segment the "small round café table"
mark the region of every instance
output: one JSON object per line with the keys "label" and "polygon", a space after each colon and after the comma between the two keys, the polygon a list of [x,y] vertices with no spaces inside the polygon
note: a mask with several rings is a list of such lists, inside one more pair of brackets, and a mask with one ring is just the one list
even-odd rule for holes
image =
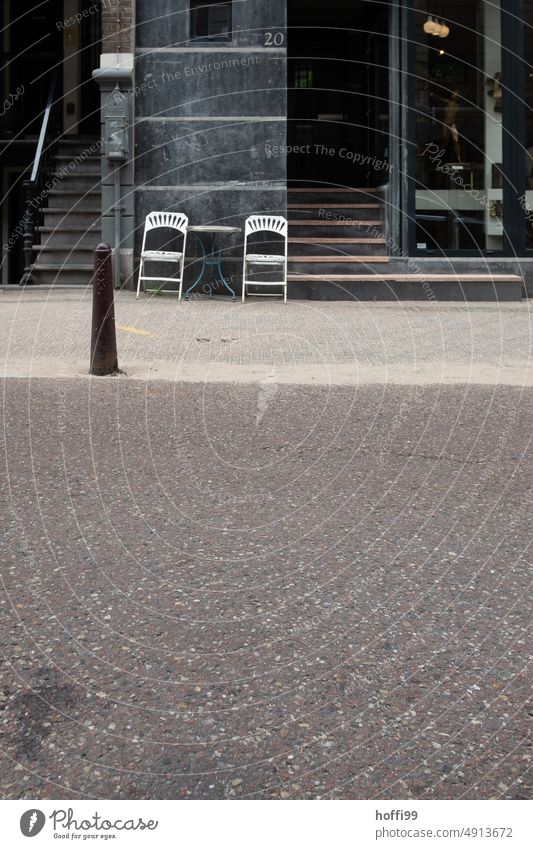
{"label": "small round caf\u00e9 table", "polygon": [[[224,237],[241,233],[241,228],[237,227],[220,225],[200,225],[188,227],[188,233],[192,233],[201,248],[201,266],[198,276],[191,286],[187,289],[184,296],[187,301],[192,291],[203,281],[207,268],[216,268],[216,278],[231,295],[233,300],[237,299],[235,293],[224,276],[222,268],[222,257]],[[213,296],[213,283],[208,283],[206,288],[204,283],[204,291]]]}

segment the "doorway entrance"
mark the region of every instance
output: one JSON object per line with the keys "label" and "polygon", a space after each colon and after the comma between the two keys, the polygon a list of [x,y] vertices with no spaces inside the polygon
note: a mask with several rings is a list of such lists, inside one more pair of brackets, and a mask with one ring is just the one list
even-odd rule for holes
{"label": "doorway entrance", "polygon": [[288,0],[288,133],[287,172],[290,185],[321,184],[348,187],[376,187],[388,182],[389,67],[388,54],[389,4],[359,0],[333,0],[328,4],[321,0]]}
{"label": "doorway entrance", "polygon": [[[100,135],[100,94],[98,86],[92,78],[92,71],[98,66],[101,49],[101,8],[94,0],[4,0],[0,5],[0,48],[4,60],[0,69],[0,87],[4,108],[0,117],[0,188],[3,199],[0,210],[0,232],[2,236],[2,253],[0,267],[0,285],[18,284],[27,263],[23,251],[28,202],[23,182],[29,179],[37,161],[37,179],[41,181],[35,193],[40,194],[56,167],[55,157],[59,144],[95,138]],[[35,207],[31,217],[36,225],[43,224]],[[39,141],[45,115],[47,131],[40,146]],[[73,198],[72,190],[68,195],[65,204]],[[62,187],[68,184],[62,178]],[[50,110],[45,109],[50,101]]]}

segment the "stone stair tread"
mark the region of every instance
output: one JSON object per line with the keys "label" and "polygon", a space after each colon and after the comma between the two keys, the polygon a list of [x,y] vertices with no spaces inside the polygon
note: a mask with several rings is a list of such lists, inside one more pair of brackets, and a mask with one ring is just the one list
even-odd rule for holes
{"label": "stone stair tread", "polygon": [[93,264],[73,263],[53,263],[49,264],[39,263],[35,263],[32,267],[34,271],[59,271],[63,270],[74,271],[93,271]]}
{"label": "stone stair tread", "polygon": [[288,260],[290,264],[295,262],[304,263],[329,263],[331,264],[347,262],[354,263],[364,263],[368,264],[377,263],[386,263],[390,262],[390,257],[377,255],[365,256],[358,255],[350,256],[344,255],[330,254],[326,256],[308,255],[310,256],[289,256]]}
{"label": "stone stair tread", "polygon": [[49,195],[58,195],[62,194],[67,195],[79,195],[84,198],[90,196],[101,196],[101,190],[99,189],[94,190],[92,189],[87,190],[81,189],[71,189],[57,188],[49,190]]}
{"label": "stone stair tread", "polygon": [[344,203],[340,201],[336,203],[311,203],[307,204],[299,203],[289,203],[287,206],[288,209],[295,209],[299,210],[308,209],[344,209],[348,208],[367,209],[375,209],[380,208],[381,204],[377,203]]}
{"label": "stone stair tread", "polygon": [[80,232],[85,233],[97,233],[101,232],[101,227],[93,225],[84,226],[82,225],[67,225],[59,227],[57,226],[51,226],[37,225],[34,230],[41,232],[54,233],[56,234],[61,233]]}
{"label": "stone stair tread", "polygon": [[56,173],[52,175],[61,179],[74,179],[90,177],[97,177],[101,178],[101,169],[99,168],[86,169],[79,166],[77,166],[77,171],[76,169],[72,169],[67,173],[56,172]]}
{"label": "stone stair tread", "polygon": [[312,237],[302,237],[292,236],[287,240],[291,243],[303,243],[320,245],[327,244],[385,244],[386,242],[385,238],[372,237],[368,238],[332,237],[326,237],[322,238],[318,236]]}
{"label": "stone stair tread", "polygon": [[[100,161],[101,157],[99,154],[91,154],[83,157],[83,162],[92,161]],[[71,161],[72,159],[72,154],[58,154],[54,157],[56,161],[64,161],[62,160]]]}
{"label": "stone stair tread", "polygon": [[[73,211],[73,206],[45,206],[39,208],[44,212],[68,212]],[[83,209],[79,210],[76,208],[75,212],[86,212],[90,213],[95,212],[100,212],[100,207],[92,209],[85,210]]]}
{"label": "stone stair tread", "polygon": [[306,226],[310,227],[323,226],[374,226],[380,226],[384,224],[384,220],[360,220],[350,219],[349,221],[325,220],[306,220],[294,219],[289,221],[289,229],[293,226]]}
{"label": "stone stair tread", "polygon": [[63,243],[53,244],[46,243],[42,244],[32,245],[32,249],[35,251],[70,251],[79,250],[87,252],[87,251],[92,252],[95,248],[76,242],[73,244],[61,244]]}
{"label": "stone stair tread", "polygon": [[513,274],[484,274],[456,272],[452,274],[432,274],[414,273],[410,274],[398,273],[352,274],[348,275],[334,274],[308,274],[288,273],[288,280],[309,281],[387,281],[410,282],[426,281],[433,282],[463,281],[478,282],[522,282],[522,276]]}
{"label": "stone stair tread", "polygon": [[101,162],[96,160],[93,162],[74,162],[74,157],[65,157],[63,162],[56,157],[55,162],[55,166],[56,172],[60,172],[64,176],[80,176],[86,170],[92,174],[101,171]]}
{"label": "stone stair tread", "polygon": [[381,190],[377,188],[358,188],[337,186],[339,187],[322,187],[318,188],[312,187],[290,187],[286,190],[290,193],[301,193],[299,192],[316,193],[320,192],[323,193],[339,193],[343,192],[350,193],[375,193]]}
{"label": "stone stair tread", "polygon": [[70,134],[66,135],[62,135],[58,140],[58,146],[84,143],[90,141],[97,143],[98,137],[93,133],[89,133],[81,132],[74,135]]}

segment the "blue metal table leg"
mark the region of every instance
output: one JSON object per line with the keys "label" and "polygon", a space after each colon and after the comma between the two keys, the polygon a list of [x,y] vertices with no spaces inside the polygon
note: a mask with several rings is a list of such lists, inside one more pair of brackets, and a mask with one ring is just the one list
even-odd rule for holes
{"label": "blue metal table leg", "polygon": [[218,254],[217,268],[218,274],[218,279],[232,296],[232,300],[236,301],[236,295],[233,289],[229,285],[224,276],[222,270],[222,249],[219,249]]}
{"label": "blue metal table leg", "polygon": [[[211,236],[211,248],[209,256],[206,260],[206,264],[211,267],[216,266],[217,262],[215,257],[216,249],[216,237],[213,233]],[[209,297],[213,297],[213,286],[211,283],[209,286]]]}
{"label": "blue metal table leg", "polygon": [[205,247],[202,238],[198,234],[193,232],[192,235],[195,237],[201,248],[202,254],[201,262],[202,262],[200,271],[196,279],[190,287],[186,291],[184,295],[184,299],[187,300],[189,299],[189,295],[203,278],[207,264],[206,257]]}
{"label": "blue metal table leg", "polygon": [[[191,293],[202,280],[208,266],[216,268],[216,278],[232,296],[232,300],[236,300],[236,295],[233,289],[229,285],[223,274],[222,267],[222,247],[216,247],[217,236],[214,233],[211,238],[211,251],[209,255],[206,254],[206,250],[204,242],[201,236],[193,231],[192,235],[195,236],[201,248],[202,253],[201,262],[202,262],[200,271],[196,279],[193,283],[186,291],[183,299],[188,300]],[[208,283],[209,296],[212,297],[213,293],[213,286]]]}

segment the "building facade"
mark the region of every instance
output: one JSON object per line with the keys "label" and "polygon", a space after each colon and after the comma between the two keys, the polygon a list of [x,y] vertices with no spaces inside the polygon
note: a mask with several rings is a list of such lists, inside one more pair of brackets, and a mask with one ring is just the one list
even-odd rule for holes
{"label": "building facade", "polygon": [[[290,298],[518,298],[531,289],[533,237],[533,0],[411,0],[407,3],[366,0],[212,0],[48,0],[43,4],[12,0],[2,7],[4,113],[1,117],[3,284],[10,285],[24,277],[32,282],[87,282],[95,233],[120,249],[120,284],[132,287],[146,213],[166,209],[186,212],[191,222],[241,225],[248,214],[269,212],[289,215]],[[31,181],[51,77],[57,75],[37,187]],[[225,256],[227,271],[238,288],[242,247],[237,239]],[[118,153],[109,151],[109,126],[121,128]],[[32,191],[39,201],[33,207],[31,258],[27,210]],[[89,155],[81,156],[102,137],[105,143]],[[44,48],[38,56],[33,45],[37,33]],[[71,175],[63,173],[75,157]]]}

